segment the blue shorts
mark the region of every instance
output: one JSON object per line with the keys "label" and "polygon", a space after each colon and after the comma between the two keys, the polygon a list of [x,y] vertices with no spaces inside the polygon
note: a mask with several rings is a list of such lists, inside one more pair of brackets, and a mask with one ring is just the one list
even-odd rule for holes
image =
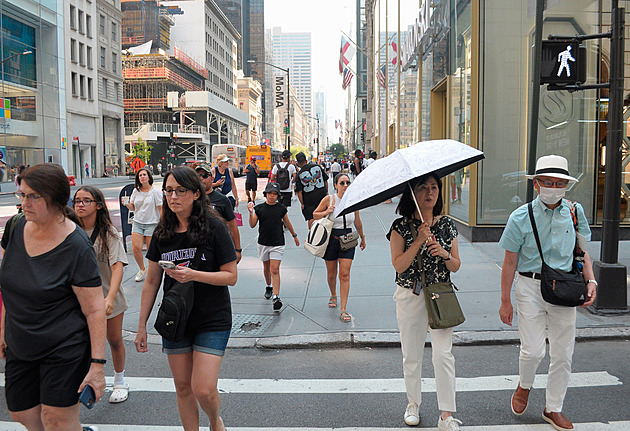
{"label": "blue shorts", "polygon": [[230,336],[230,330],[222,331],[202,332],[192,335],[187,335],[182,341],[176,342],[172,342],[162,339],[162,352],[168,354],[179,354],[192,352],[193,350],[218,356],[223,356]]}
{"label": "blue shorts", "polygon": [[146,237],[151,237],[153,234],[154,230],[157,226],[157,224],[145,224],[134,221],[132,227],[132,233],[134,232],[142,235]]}
{"label": "blue shorts", "polygon": [[323,257],[324,260],[329,261],[334,261],[342,258],[349,259],[353,260],[355,253],[355,247],[348,250],[341,250],[341,249],[338,237],[343,234],[353,231],[349,228],[345,230],[343,229],[332,229],[330,239],[327,248]]}

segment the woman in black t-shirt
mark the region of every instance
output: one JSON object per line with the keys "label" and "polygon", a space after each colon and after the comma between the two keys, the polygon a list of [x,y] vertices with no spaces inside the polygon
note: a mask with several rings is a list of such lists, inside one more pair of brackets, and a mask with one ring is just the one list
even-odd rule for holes
{"label": "woman in black t-shirt", "polygon": [[31,430],[50,429],[76,430],[80,428],[78,394],[87,384],[93,388],[96,402],[102,397],[105,388],[104,365],[106,326],[105,311],[98,265],[94,250],[84,230],[75,224],[79,221],[72,209],[66,205],[70,196],[70,185],[62,167],[52,164],[40,164],[27,169],[20,175],[21,185],[18,195],[22,203],[23,217],[13,225],[10,220],[3,235],[1,245],[6,251],[0,276],[4,303],[2,331],[0,335],[0,356],[6,360],[5,371],[6,401],[12,418]]}
{"label": "woman in black t-shirt", "polygon": [[[166,202],[161,219],[154,233],[147,255],[149,262],[148,274],[143,286],[138,331],[135,341],[138,352],[147,352],[147,339],[146,324],[157,295],[164,271],[164,291],[168,290],[176,282],[194,281],[194,303],[186,329],[186,335],[182,341],[173,342],[162,339],[163,350],[168,356],[168,360],[175,384],[181,421],[186,430],[199,429],[198,402],[208,416],[212,430],[225,431],[220,415],[220,398],[217,385],[221,362],[230,334],[231,324],[231,309],[228,285],[234,285],[237,280],[236,253],[227,229],[217,214],[210,207],[209,201],[198,175],[190,167],[176,167],[164,176],[163,191]],[[176,265],[176,269],[162,269],[158,261],[170,261]],[[194,260],[199,263],[195,269],[189,267]],[[202,254],[199,259],[194,259],[197,252]]]}

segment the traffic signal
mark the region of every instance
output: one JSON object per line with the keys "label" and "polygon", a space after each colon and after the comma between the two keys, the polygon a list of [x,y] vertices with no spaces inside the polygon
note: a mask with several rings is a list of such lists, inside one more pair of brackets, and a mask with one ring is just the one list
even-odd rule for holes
{"label": "traffic signal", "polygon": [[569,40],[547,40],[542,42],[542,51],[540,73],[540,84],[571,85],[584,83],[586,80],[586,48],[578,43],[580,42]]}
{"label": "traffic signal", "polygon": [[285,134],[289,134],[290,131],[289,126],[286,126],[285,129]]}

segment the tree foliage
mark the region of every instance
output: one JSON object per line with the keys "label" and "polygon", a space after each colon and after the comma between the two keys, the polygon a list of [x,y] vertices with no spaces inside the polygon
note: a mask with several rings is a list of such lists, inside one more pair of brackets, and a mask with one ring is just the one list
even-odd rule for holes
{"label": "tree foliage", "polygon": [[342,158],[346,155],[346,151],[344,146],[341,144],[332,144],[329,149],[332,154],[335,158],[341,159]]}
{"label": "tree foliage", "polygon": [[133,158],[138,157],[146,163],[148,163],[150,159],[151,151],[154,145],[151,145],[139,138],[137,142],[133,146],[132,150]]}

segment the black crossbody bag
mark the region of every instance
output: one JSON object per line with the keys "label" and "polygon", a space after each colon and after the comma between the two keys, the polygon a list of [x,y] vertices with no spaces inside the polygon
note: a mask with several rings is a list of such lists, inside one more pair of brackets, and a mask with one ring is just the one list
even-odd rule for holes
{"label": "black crossbody bag", "polygon": [[[158,311],[154,327],[161,336],[168,341],[175,342],[181,341],[185,337],[187,324],[194,304],[194,282],[190,281],[185,283],[175,282],[168,290],[164,292],[163,299]],[[192,269],[197,269],[202,251],[199,246],[189,267]]]}
{"label": "black crossbody bag", "polygon": [[533,231],[542,263],[541,274],[541,293],[544,300],[549,303],[562,306],[573,307],[582,305],[586,300],[587,290],[587,286],[582,273],[579,269],[574,258],[572,267],[570,272],[553,269],[545,263],[534,217],[532,204],[531,201],[528,205],[529,216],[533,229]]}

